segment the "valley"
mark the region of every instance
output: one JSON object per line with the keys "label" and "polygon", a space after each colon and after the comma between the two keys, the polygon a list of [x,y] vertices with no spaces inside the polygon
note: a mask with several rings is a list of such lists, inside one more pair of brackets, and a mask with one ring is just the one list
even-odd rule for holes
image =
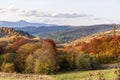
{"label": "valley", "polygon": [[[119,28],[111,29],[112,25],[108,26],[103,25],[96,29],[96,26],[92,26],[88,28],[88,26],[80,28],[76,27],[74,29],[67,27],[65,29],[69,31],[63,31],[64,27],[60,28],[56,27],[50,27],[48,33],[52,33],[53,31],[54,35],[63,35],[68,37],[68,35],[73,36],[78,34],[79,36],[73,39],[72,38],[67,38],[67,39],[64,43],[62,42],[58,42],[48,37],[45,38],[37,36],[33,34],[29,34],[29,31],[33,31],[34,27],[17,28],[13,28],[5,27],[0,28],[0,78],[3,80],[21,80],[21,79],[25,80],[29,80],[33,79],[38,80],[71,80],[89,80],[89,79],[93,80],[97,79],[114,80],[118,78],[120,73],[119,71],[120,65],[119,67],[120,55],[119,56],[120,49],[120,32]],[[47,28],[45,27],[36,27],[35,28],[36,33],[39,33],[39,30],[42,34],[46,34],[43,32],[46,32]],[[111,68],[108,66],[111,64],[119,64]],[[58,30],[58,34],[56,32],[54,33],[57,30]],[[89,35],[85,35],[83,34],[88,34],[89,32]],[[21,30],[24,29],[23,31]]]}
{"label": "valley", "polygon": [[0,80],[120,80],[120,17],[120,13],[119,8],[120,10],[120,0],[1,0],[0,3]]}

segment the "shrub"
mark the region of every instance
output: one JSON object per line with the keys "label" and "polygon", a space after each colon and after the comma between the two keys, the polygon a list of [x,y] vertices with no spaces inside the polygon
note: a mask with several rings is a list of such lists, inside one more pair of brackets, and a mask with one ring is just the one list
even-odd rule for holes
{"label": "shrub", "polygon": [[0,53],[1,55],[4,51],[2,46],[0,44]]}
{"label": "shrub", "polygon": [[10,73],[15,72],[14,64],[12,63],[3,63],[1,67],[1,70],[4,72],[9,72]]}
{"label": "shrub", "polygon": [[4,60],[3,55],[0,55],[0,66],[1,66]]}
{"label": "shrub", "polygon": [[35,65],[34,72],[37,73],[46,74],[53,73],[55,69],[52,63],[49,59],[47,60],[45,61],[47,62],[42,62],[38,59],[35,60]]}
{"label": "shrub", "polygon": [[117,59],[118,62],[120,62],[120,55]]}
{"label": "shrub", "polygon": [[79,70],[88,70],[92,69],[91,64],[90,58],[88,54],[84,53],[79,53],[76,59],[76,65]]}
{"label": "shrub", "polygon": [[58,64],[61,70],[62,69],[66,69],[70,67],[69,61],[67,59],[68,55],[67,57],[67,54],[62,54],[58,55]]}
{"label": "shrub", "polygon": [[[17,57],[19,56],[15,53],[5,53],[3,56],[3,60],[4,64],[7,63],[13,63],[14,65],[14,70],[17,72],[22,72],[23,70],[23,64],[21,64],[21,59]],[[21,67],[22,65],[22,69]]]}
{"label": "shrub", "polygon": [[25,44],[20,47],[19,48],[17,51],[17,53],[20,59],[21,58],[23,60],[27,59],[26,58],[29,54],[33,54],[34,52],[35,51],[39,48],[41,47],[41,43],[29,43]]}
{"label": "shrub", "polygon": [[97,59],[94,55],[90,55],[91,66],[93,70],[98,69],[100,69],[100,65],[98,60]]}
{"label": "shrub", "polygon": [[26,62],[25,71],[27,73],[33,73],[34,66],[34,62],[33,55],[31,53],[26,59],[25,64]]}
{"label": "shrub", "polygon": [[37,73],[43,73],[47,74],[52,73],[56,70],[57,70],[58,66],[57,68],[57,63],[56,56],[50,52],[48,51],[50,50],[46,50],[38,49],[39,50],[35,51],[34,55],[33,53],[34,59],[34,72]]}
{"label": "shrub", "polygon": [[68,56],[67,59],[69,62],[69,66],[71,69],[75,69],[76,67],[75,61],[76,57],[76,53],[74,52],[70,52],[66,55]]}
{"label": "shrub", "polygon": [[7,53],[5,54],[4,55],[4,62],[16,63],[15,62],[17,57],[16,53]]}
{"label": "shrub", "polygon": [[22,71],[20,70],[25,71],[25,61],[27,57],[31,54],[35,54],[34,53],[37,49],[41,47],[41,44],[39,43],[29,43],[25,44],[20,47],[19,48],[17,51],[18,61],[20,66],[19,67],[20,72]]}

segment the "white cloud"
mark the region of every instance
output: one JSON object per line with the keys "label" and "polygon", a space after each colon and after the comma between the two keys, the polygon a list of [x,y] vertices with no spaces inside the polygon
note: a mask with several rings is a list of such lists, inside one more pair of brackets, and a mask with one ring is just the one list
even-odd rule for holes
{"label": "white cloud", "polygon": [[11,5],[12,6],[10,6],[7,8],[0,8],[0,20],[4,20],[13,21],[22,20],[20,19],[25,20],[32,22],[42,22],[51,24],[55,24],[68,25],[81,25],[92,24],[101,23],[99,24],[104,23],[110,23],[114,21],[113,19],[111,22],[111,20],[100,18],[94,18],[94,16],[89,14],[72,13],[63,13],[47,12],[42,12],[37,10],[33,10],[23,9],[17,8]]}
{"label": "white cloud", "polygon": [[56,18],[75,18],[88,17],[93,16],[91,15],[82,14],[74,13],[53,13],[45,12],[47,13],[43,12],[41,12],[34,10],[30,10],[32,11],[29,11],[22,13],[21,17],[22,16],[28,16],[39,17],[43,17]]}
{"label": "white cloud", "polygon": [[17,14],[18,16],[29,17],[27,16],[32,17],[43,17],[56,18],[75,18],[88,17],[93,16],[91,15],[84,14],[74,13],[59,13],[51,12],[53,13],[49,12],[42,12],[35,10],[31,10],[23,9],[15,8],[15,7],[11,5],[12,6],[10,6],[7,8],[0,8],[0,12],[2,13],[4,13],[8,14],[6,13]]}

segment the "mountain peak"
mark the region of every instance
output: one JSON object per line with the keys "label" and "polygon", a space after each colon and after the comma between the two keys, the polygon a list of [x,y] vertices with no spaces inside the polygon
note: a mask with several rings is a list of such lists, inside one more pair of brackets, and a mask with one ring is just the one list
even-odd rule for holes
{"label": "mountain peak", "polygon": [[22,23],[28,23],[28,22],[24,20],[20,20],[17,22]]}
{"label": "mountain peak", "polygon": [[0,21],[0,27],[8,26],[9,27],[23,27],[32,26],[39,27],[46,26],[44,27],[54,26],[54,24],[50,24],[38,23],[34,23],[28,22],[24,20],[20,20],[16,22],[6,21]]}

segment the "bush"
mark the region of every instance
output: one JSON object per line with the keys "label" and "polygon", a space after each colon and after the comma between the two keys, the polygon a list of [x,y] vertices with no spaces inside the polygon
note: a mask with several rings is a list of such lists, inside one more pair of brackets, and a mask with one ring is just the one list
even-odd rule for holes
{"label": "bush", "polygon": [[70,67],[70,63],[67,59],[68,55],[67,57],[67,54],[62,54],[58,55],[58,64],[61,70],[62,69],[66,69]]}
{"label": "bush", "polygon": [[67,59],[69,61],[69,65],[70,69],[76,69],[75,58],[76,60],[76,53],[74,52],[70,52],[66,55],[68,56]]}
{"label": "bush", "polygon": [[120,62],[120,56],[118,56],[117,61],[118,62]]}
{"label": "bush", "polygon": [[91,66],[93,70],[98,69],[100,69],[100,65],[99,62],[95,56],[91,55],[90,56]]}
{"label": "bush", "polygon": [[37,49],[39,50],[35,51],[34,55],[33,53],[34,61],[34,73],[42,73],[47,74],[52,73],[57,70],[58,67],[57,66],[56,56],[47,50]]}
{"label": "bush", "polygon": [[91,64],[90,58],[88,54],[83,53],[79,53],[76,59],[76,65],[79,70],[88,70],[92,69]]}
{"label": "bush", "polygon": [[26,59],[30,54],[34,54],[34,53],[37,49],[41,47],[41,43],[36,43],[38,42],[34,43],[29,43],[25,44],[20,47],[19,48],[17,51],[18,61],[19,67],[18,65],[18,70],[21,72],[25,71],[25,63]]}
{"label": "bush", "polygon": [[16,61],[17,56],[16,53],[8,53],[4,54],[4,62],[6,62],[15,63]]}
{"label": "bush", "polygon": [[0,55],[0,66],[1,66],[4,60],[3,55]]}
{"label": "bush", "polygon": [[10,73],[15,72],[14,64],[12,63],[3,63],[1,67],[1,70],[4,72],[9,72]]}
{"label": "bush", "polygon": [[49,60],[48,60],[45,62],[44,63],[42,62],[38,59],[35,60],[35,64],[34,68],[35,66],[34,71],[35,73],[39,74],[39,73],[43,74],[47,74],[52,73],[56,70],[53,65],[51,61]]}
{"label": "bush", "polygon": [[77,57],[76,58],[76,65],[79,70],[91,70],[92,69],[93,70],[101,68],[100,67],[100,65],[98,61],[95,56],[87,54],[88,53],[79,53]]}
{"label": "bush", "polygon": [[31,53],[26,59],[25,64],[26,62],[25,72],[28,73],[33,73],[34,66],[34,62],[33,55]]}
{"label": "bush", "polygon": [[76,56],[77,55],[74,51],[70,51],[66,52],[63,50],[59,50],[57,51],[58,53],[58,64],[60,68],[60,69],[64,70],[65,68],[65,70],[76,69],[76,62],[75,64]]}
{"label": "bush", "polygon": [[33,54],[37,49],[41,47],[41,43],[29,43],[25,44],[20,47],[19,48],[17,51],[18,56],[21,60],[25,61],[26,57],[30,54]]}

